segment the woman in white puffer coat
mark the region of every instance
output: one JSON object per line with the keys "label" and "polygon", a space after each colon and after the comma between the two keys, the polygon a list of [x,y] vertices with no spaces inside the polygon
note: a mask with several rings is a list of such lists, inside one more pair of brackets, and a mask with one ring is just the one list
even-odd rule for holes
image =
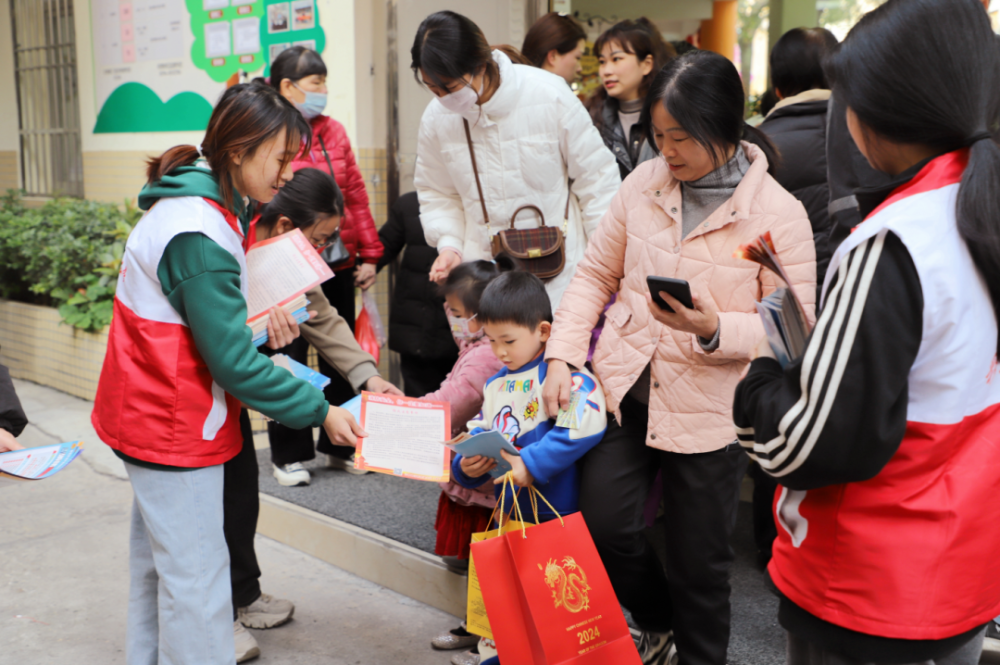
{"label": "woman in white puffer coat", "polygon": [[[547,226],[563,227],[566,204],[570,201],[565,243],[566,261],[563,271],[545,284],[555,309],[595,228],[621,184],[614,156],[608,150],[584,108],[559,76],[533,67],[515,64],[502,52],[491,50],[481,30],[469,18],[444,10],[423,20],[410,53],[416,78],[436,95],[423,114],[419,134],[414,181],[420,204],[421,220],[428,244],[441,252],[431,271],[431,278],[440,282],[460,262],[492,258],[489,239],[508,227],[512,214],[524,204],[541,208]],[[490,225],[485,223],[463,121],[467,120]],[[539,222],[537,214],[526,210],[518,216],[516,228],[535,228]]]}

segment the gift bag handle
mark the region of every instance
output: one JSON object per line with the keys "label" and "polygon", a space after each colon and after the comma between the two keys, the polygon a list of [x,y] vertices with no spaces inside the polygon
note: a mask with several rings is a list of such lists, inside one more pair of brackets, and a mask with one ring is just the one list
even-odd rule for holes
{"label": "gift bag handle", "polygon": [[[540,497],[558,518],[560,520],[561,526],[565,527],[565,521],[561,515],[544,496],[541,492],[531,485],[528,490],[535,521],[535,526],[539,524],[537,497]],[[502,516],[503,512],[503,506],[506,495],[506,488],[508,483],[513,486],[512,472],[507,472],[503,477],[503,481],[501,497],[501,501],[491,515],[491,523],[498,506]],[[521,525],[522,537],[526,539],[526,531],[525,522],[517,498],[522,488],[519,488],[514,497],[514,505],[511,511],[512,513],[516,512],[519,521]],[[498,537],[502,529],[502,524],[498,529]]]}

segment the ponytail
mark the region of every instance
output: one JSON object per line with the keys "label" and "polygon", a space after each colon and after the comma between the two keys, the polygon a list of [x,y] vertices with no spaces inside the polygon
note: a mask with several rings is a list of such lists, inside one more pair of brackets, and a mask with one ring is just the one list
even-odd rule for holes
{"label": "ponytail", "polygon": [[159,181],[162,177],[178,168],[194,164],[200,156],[198,149],[190,145],[179,145],[171,148],[158,157],[151,157],[146,160],[147,167],[146,172],[147,182],[152,183]]}
{"label": "ponytail", "polygon": [[[995,316],[1000,320],[1000,192],[996,189],[1000,179],[1000,147],[987,133],[984,137],[973,137],[968,163],[961,179],[957,202],[957,227],[970,252],[972,259],[984,280],[990,295]],[[1000,354],[1000,337],[996,353]]]}
{"label": "ponytail", "polygon": [[160,156],[147,160],[147,182],[152,185],[177,168],[193,165],[202,156],[218,180],[219,196],[227,209],[235,210],[236,195],[232,175],[238,169],[233,159],[238,156],[251,157],[262,144],[285,131],[285,155],[280,166],[283,171],[300,150],[308,151],[311,139],[311,130],[299,111],[270,86],[256,82],[231,86],[223,93],[212,112],[204,137],[201,150],[189,145],[177,146],[168,150]]}
{"label": "ponytail", "polygon": [[940,154],[967,148],[968,161],[961,180],[956,205],[957,227],[988,289],[995,314],[1000,324],[1000,181],[1000,149],[988,130],[996,131],[1000,117],[997,82],[1000,77],[1000,52],[986,12],[978,0],[890,0],[861,19],[838,49],[825,61],[825,71],[837,98],[854,113],[863,129],[893,142],[927,147]]}

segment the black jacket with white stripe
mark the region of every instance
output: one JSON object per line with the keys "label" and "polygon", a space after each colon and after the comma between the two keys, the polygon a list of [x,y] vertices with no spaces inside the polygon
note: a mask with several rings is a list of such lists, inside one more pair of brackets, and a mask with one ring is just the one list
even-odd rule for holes
{"label": "black jacket with white stripe", "polygon": [[[858,532],[858,523],[841,524],[836,517],[824,520],[816,508],[836,516],[842,495],[834,487],[876,478],[899,450],[907,432],[910,382],[925,332],[923,288],[913,257],[898,235],[888,230],[861,242],[844,257],[825,292],[826,297],[815,332],[807,344],[809,375],[804,377],[802,358],[783,369],[773,358],[756,359],[735,393],[734,419],[741,444],[755,461],[781,484],[779,520],[785,517],[789,553],[777,570],[773,561],[768,572],[781,578],[779,620],[787,631],[823,648],[863,662],[904,663],[938,659],[956,650],[981,630],[981,626],[941,639],[883,637],[889,633],[844,627],[855,608],[844,600],[843,588],[856,589],[859,579],[871,584],[877,568],[868,558],[886,548],[864,548],[865,541],[832,535]],[[878,190],[857,191],[862,216],[867,216],[895,190],[912,179],[928,162],[921,162]],[[902,579],[922,580],[920,566],[903,552],[887,565],[901,568],[888,571],[884,589],[869,596],[892,596]],[[802,593],[804,581],[813,578],[796,570],[821,568],[828,564],[835,572],[817,574],[824,581]],[[897,534],[881,514],[873,517],[861,533],[872,534],[876,523]],[[813,605],[793,602],[788,596],[797,594]],[[826,611],[832,606],[842,608],[839,614]],[[852,562],[861,572],[844,569]],[[907,467],[912,476],[922,471]],[[933,528],[933,518],[928,517],[928,530]]]}
{"label": "black jacket with white stripe", "polygon": [[[784,431],[790,433],[784,445],[768,453],[747,452],[785,487],[804,490],[873,478],[897,451],[907,426],[907,380],[921,342],[923,298],[916,269],[904,244],[890,232],[876,260],[870,256],[874,238],[862,244],[850,254],[849,261],[877,261],[866,300],[860,302],[854,289],[825,306],[821,316],[836,317],[844,324],[860,312],[860,322],[852,347],[843,347],[842,326],[834,325],[827,330],[826,339],[811,339],[808,344],[822,344],[824,359],[813,365],[813,373],[828,372],[819,392],[809,396],[820,405],[825,403],[831,380],[840,379],[827,415],[823,408],[805,409]],[[774,358],[757,358],[736,391],[733,416],[744,448],[752,448],[755,441],[768,442],[780,437],[779,425],[802,396],[801,358],[784,370]],[[769,469],[768,461],[783,451],[787,445],[795,449],[781,464]],[[838,359],[847,358],[842,375],[837,378]],[[798,466],[792,472],[781,473],[794,463]],[[834,292],[836,276],[827,293]],[[815,422],[825,415],[818,430]]]}
{"label": "black jacket with white stripe", "polygon": [[[808,345],[822,344],[826,362],[815,362],[809,386],[818,372],[826,372],[819,394],[809,395],[812,400],[830,409],[808,409],[795,420],[808,419],[807,423],[782,424],[783,418],[802,397],[801,357],[784,369],[772,358],[757,358],[735,393],[734,418],[740,439],[749,455],[786,488],[805,490],[875,477],[898,449],[907,425],[907,381],[922,339],[923,296],[917,270],[904,244],[890,231],[876,258],[871,255],[874,238],[855,248],[844,262],[861,262],[862,269],[874,260],[874,272],[865,299],[858,298],[857,285],[846,285],[834,302],[825,302],[820,316],[835,317],[822,339],[810,338]],[[912,179],[926,164],[924,160],[881,187],[856,192],[864,216],[871,212],[896,188]],[[779,427],[790,435],[784,445],[766,454],[752,452],[754,440],[766,443],[780,437]],[[861,316],[851,348],[843,348],[843,330],[853,316]],[[790,445],[796,449],[780,464],[770,469],[768,461]],[[833,401],[828,403],[826,392],[832,380],[837,386]],[[834,275],[826,293],[835,294],[839,275]],[[835,369],[843,356],[847,357],[841,373]]]}

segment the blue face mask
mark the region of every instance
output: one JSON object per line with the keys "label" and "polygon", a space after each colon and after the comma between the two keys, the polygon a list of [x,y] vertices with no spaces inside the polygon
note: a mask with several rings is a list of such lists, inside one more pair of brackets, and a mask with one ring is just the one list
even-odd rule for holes
{"label": "blue face mask", "polygon": [[293,102],[295,106],[308,121],[322,114],[327,102],[327,94],[307,91],[298,86],[295,82],[292,84],[305,95],[305,101],[302,103]]}

